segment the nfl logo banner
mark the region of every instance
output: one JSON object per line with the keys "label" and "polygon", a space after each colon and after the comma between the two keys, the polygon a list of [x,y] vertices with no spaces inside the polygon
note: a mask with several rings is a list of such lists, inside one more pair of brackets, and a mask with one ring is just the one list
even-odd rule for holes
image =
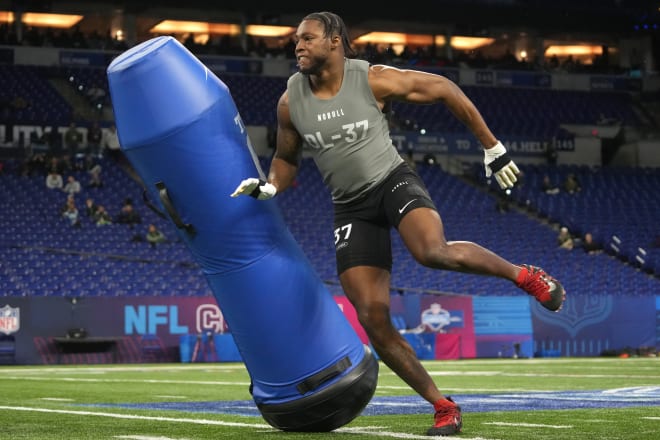
{"label": "nfl logo banner", "polygon": [[20,327],[20,309],[11,307],[8,305],[3,306],[5,307],[0,308],[0,333],[8,334],[14,333],[18,331]]}

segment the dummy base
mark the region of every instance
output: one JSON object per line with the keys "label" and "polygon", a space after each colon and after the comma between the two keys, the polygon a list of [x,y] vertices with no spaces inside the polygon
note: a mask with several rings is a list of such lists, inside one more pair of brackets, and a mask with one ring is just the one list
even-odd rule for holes
{"label": "dummy base", "polygon": [[372,398],[376,388],[378,375],[378,363],[368,346],[365,346],[365,357],[355,368],[334,384],[311,395],[287,403],[268,405],[257,405],[264,419],[272,426],[284,431],[307,432],[328,432],[345,425],[357,417]]}

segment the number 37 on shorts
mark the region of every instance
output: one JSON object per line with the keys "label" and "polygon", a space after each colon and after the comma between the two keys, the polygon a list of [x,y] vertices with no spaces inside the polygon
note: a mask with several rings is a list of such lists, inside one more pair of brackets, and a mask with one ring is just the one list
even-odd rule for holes
{"label": "number 37 on shorts", "polygon": [[334,230],[335,244],[337,250],[338,250],[348,245],[348,240],[351,234],[352,227],[352,223],[350,223],[339,227]]}

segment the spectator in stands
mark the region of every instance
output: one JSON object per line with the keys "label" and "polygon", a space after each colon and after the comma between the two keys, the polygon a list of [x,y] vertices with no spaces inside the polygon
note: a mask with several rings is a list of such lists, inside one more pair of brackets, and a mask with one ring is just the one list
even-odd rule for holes
{"label": "spectator in stands", "polygon": [[98,164],[95,164],[88,172],[89,176],[89,180],[88,187],[94,187],[98,188],[103,187],[103,180],[101,176],[102,167]]}
{"label": "spectator in stands", "polygon": [[96,161],[96,157],[91,155],[87,155],[85,159],[85,163],[84,167],[89,177],[88,187],[94,187],[99,188],[103,186],[103,182],[101,174],[102,168],[100,164]]}
{"label": "spectator in stands", "polygon": [[103,132],[98,121],[94,121],[89,128],[87,133],[87,137],[88,153],[95,157],[101,157],[101,145],[103,138]]}
{"label": "spectator in stands", "polygon": [[64,137],[64,142],[65,154],[74,157],[83,151],[84,147],[83,142],[83,135],[82,131],[78,128],[75,121],[71,121],[68,128],[65,132]]}
{"label": "spectator in stands", "polygon": [[124,200],[124,202],[115,220],[117,224],[118,223],[123,224],[127,224],[131,226],[143,222],[138,212],[134,208],[132,201],[130,198]]}
{"label": "spectator in stands", "polygon": [[88,217],[93,218],[96,213],[98,208],[96,204],[92,198],[87,198],[85,201],[85,215]]}
{"label": "spectator in stands", "polygon": [[594,241],[593,236],[590,232],[586,232],[584,236],[582,244],[582,247],[585,252],[589,254],[596,254],[604,252],[602,248],[598,243]]}
{"label": "spectator in stands", "polygon": [[36,175],[42,175],[47,174],[46,170],[47,170],[46,164],[47,160],[46,154],[41,152],[37,152],[30,155],[25,159],[21,165],[21,175],[26,177],[30,177]]}
{"label": "spectator in stands", "polygon": [[97,226],[100,226],[112,224],[112,218],[103,205],[98,205],[95,212],[94,217],[93,217]]}
{"label": "spectator in stands", "polygon": [[553,141],[549,141],[547,142],[546,143],[546,153],[545,153],[548,165],[553,166],[557,164],[558,158],[558,153],[556,149]]}
{"label": "spectator in stands", "polygon": [[541,189],[547,194],[554,195],[559,193],[560,191],[559,187],[557,185],[553,184],[548,174],[544,175],[542,180]]}
{"label": "spectator in stands", "polygon": [[65,210],[62,215],[67,219],[72,226],[77,227],[81,227],[81,223],[79,217],[79,213],[77,208],[75,204],[75,200],[72,198],[67,198],[67,206]]}
{"label": "spectator in stands", "polygon": [[46,180],[46,187],[50,189],[58,189],[62,190],[64,185],[62,175],[58,173],[56,169],[51,169],[48,173]]}
{"label": "spectator in stands", "polygon": [[69,194],[77,194],[81,192],[81,186],[80,182],[76,179],[74,175],[69,175],[67,178],[67,182],[62,189],[65,192]]}
{"label": "spectator in stands", "polygon": [[569,173],[566,178],[564,182],[564,189],[567,193],[572,194],[574,194],[578,192],[582,189],[580,184],[575,174],[573,173]]}
{"label": "spectator in stands", "polygon": [[[350,45],[351,38],[342,19],[331,12],[316,12],[304,17],[296,32],[296,58],[299,71],[291,76],[277,106],[278,130],[276,150],[271,162],[267,181],[249,177],[240,182],[231,196],[248,195],[260,200],[269,199],[290,187],[298,171],[308,133],[313,133],[314,148],[305,149],[313,156],[333,198],[337,269],[343,290],[357,311],[357,315],[380,359],[413,389],[432,405],[435,411],[434,424],[428,431],[428,435],[452,435],[460,432],[462,426],[460,406],[441,393],[409,344],[392,324],[390,309],[392,254],[391,229],[395,228],[411,254],[420,264],[429,268],[492,276],[508,280],[534,297],[547,309],[558,312],[565,297],[562,285],[540,268],[528,265],[517,266],[478,244],[466,241],[447,241],[440,215],[422,179],[406,163],[394,146],[389,134],[386,110],[395,101],[417,104],[443,104],[465,125],[483,147],[486,177],[493,175],[502,189],[514,187],[519,171],[502,144],[491,131],[473,103],[454,82],[442,75],[373,64],[355,59],[356,53]],[[331,100],[342,117],[331,117],[322,101]],[[307,116],[316,114],[329,116],[322,121]],[[324,144],[330,148],[317,148]]]}
{"label": "spectator in stands", "polygon": [[64,174],[72,169],[68,166],[68,162],[65,160],[56,156],[51,156],[48,162],[46,167],[48,172],[53,171],[59,174]]}
{"label": "spectator in stands", "polygon": [[566,59],[562,61],[561,66],[562,69],[568,72],[571,72],[576,70],[579,64],[578,61],[575,60],[572,55],[568,55]]}
{"label": "spectator in stands", "polygon": [[567,227],[561,227],[559,233],[557,237],[557,243],[560,248],[568,250],[572,250],[574,247],[574,243],[573,238],[570,233]]}
{"label": "spectator in stands", "polygon": [[103,137],[100,150],[103,155],[107,154],[110,158],[118,162],[121,160],[122,155],[116,127],[113,123],[108,129],[103,132]]}
{"label": "spectator in stands", "polygon": [[65,202],[60,208],[59,213],[60,215],[64,214],[72,203],[76,204],[75,203],[75,196],[71,194],[67,194]]}
{"label": "spectator in stands", "polygon": [[146,240],[152,247],[159,243],[163,243],[167,241],[167,239],[163,232],[158,229],[154,224],[149,224],[147,232],[145,236]]}

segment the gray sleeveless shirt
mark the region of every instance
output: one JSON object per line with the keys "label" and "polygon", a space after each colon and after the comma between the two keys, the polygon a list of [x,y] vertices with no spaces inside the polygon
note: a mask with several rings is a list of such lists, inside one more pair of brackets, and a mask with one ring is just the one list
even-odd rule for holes
{"label": "gray sleeveless shirt", "polygon": [[403,161],[390,138],[387,118],[379,108],[368,82],[369,63],[363,60],[345,59],[343,82],[338,93],[330,99],[320,99],[314,96],[308,81],[308,77],[298,72],[290,77],[287,84],[290,116],[293,124],[303,139],[303,147],[309,151],[319,170],[325,183],[330,189],[334,203],[346,203],[359,198],[380,182]]}

